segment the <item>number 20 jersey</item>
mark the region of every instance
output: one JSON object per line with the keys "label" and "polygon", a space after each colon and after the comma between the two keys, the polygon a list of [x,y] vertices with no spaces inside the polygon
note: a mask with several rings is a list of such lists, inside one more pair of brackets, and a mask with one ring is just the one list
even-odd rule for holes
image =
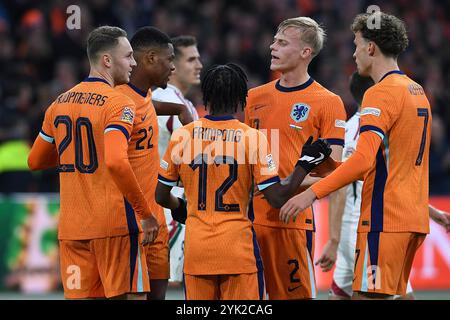
{"label": "number 20 jersey", "polygon": [[111,177],[104,160],[104,134],[110,130],[120,130],[128,139],[132,131],[135,109],[133,101],[112,87],[102,79],[94,78],[88,78],[83,81],[58,97],[46,111],[43,125],[40,135],[44,140],[55,144],[59,157],[58,169],[60,178],[60,216],[58,232],[59,239],[66,240],[77,240],[101,238],[124,235],[139,232],[139,225],[136,215],[121,193]]}

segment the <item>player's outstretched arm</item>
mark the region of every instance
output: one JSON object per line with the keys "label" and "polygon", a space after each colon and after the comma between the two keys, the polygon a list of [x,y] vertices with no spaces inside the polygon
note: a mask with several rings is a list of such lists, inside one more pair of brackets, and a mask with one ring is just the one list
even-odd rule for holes
{"label": "player's outstretched arm", "polygon": [[429,205],[429,214],[431,219],[435,222],[442,226],[447,232],[450,232],[450,213],[440,210],[436,208],[431,205]]}
{"label": "player's outstretched arm", "polygon": [[152,214],[150,209],[130,164],[128,158],[128,141],[122,132],[118,130],[114,130],[106,133],[104,138],[105,148],[105,163],[116,185],[138,215],[143,218],[142,226],[144,233],[144,240],[142,244],[145,245],[153,242],[157,235],[159,226],[157,221]]}
{"label": "player's outstretched arm", "polygon": [[171,210],[171,214],[173,219],[178,222],[184,224],[187,218],[187,205],[185,200],[180,198],[175,197],[171,192],[172,187],[164,184],[160,182],[158,182],[155,195],[156,202],[160,205]]}
{"label": "player's outstretched arm", "polygon": [[297,215],[311,205],[318,198],[322,198],[354,181],[361,179],[364,175],[373,165],[378,150],[382,140],[375,132],[367,131],[360,135],[356,151],[348,160],[337,168],[332,174],[318,182],[300,194],[291,198],[281,209],[279,219],[287,223],[291,218],[295,219]]}
{"label": "player's outstretched arm", "polygon": [[28,157],[28,166],[32,171],[39,170],[44,170],[50,168],[56,167],[58,162],[58,156],[55,144],[44,140],[41,136],[38,136],[35,141]]}
{"label": "player's outstretched arm", "polygon": [[155,108],[156,112],[158,116],[167,115],[177,115],[181,123],[184,125],[194,121],[191,113],[189,109],[183,104],[179,104],[175,103],[167,102],[152,100],[152,102]]}
{"label": "player's outstretched arm", "polygon": [[319,139],[312,144],[312,135],[303,146],[301,155],[292,174],[287,178],[279,183],[274,184],[262,190],[263,193],[270,205],[276,208],[280,208],[298,189],[303,181],[310,171],[327,159],[330,155],[332,151],[328,143],[324,140]]}

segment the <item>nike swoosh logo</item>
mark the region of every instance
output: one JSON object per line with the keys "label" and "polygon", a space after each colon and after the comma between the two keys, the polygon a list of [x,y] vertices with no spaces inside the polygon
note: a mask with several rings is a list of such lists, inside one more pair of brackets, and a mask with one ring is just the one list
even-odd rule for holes
{"label": "nike swoosh logo", "polygon": [[141,117],[141,120],[144,121],[146,119],[147,115],[146,113],[145,115]]}
{"label": "nike swoosh logo", "polygon": [[324,159],[324,157],[325,157],[323,153],[320,153],[320,157],[311,162],[312,163],[317,163]]}
{"label": "nike swoosh logo", "polygon": [[267,107],[267,105],[258,105],[254,107],[254,110],[257,110],[264,107]]}
{"label": "nike swoosh logo", "polygon": [[301,287],[301,285],[294,287],[293,288],[289,287],[288,288],[288,292],[291,292]]}

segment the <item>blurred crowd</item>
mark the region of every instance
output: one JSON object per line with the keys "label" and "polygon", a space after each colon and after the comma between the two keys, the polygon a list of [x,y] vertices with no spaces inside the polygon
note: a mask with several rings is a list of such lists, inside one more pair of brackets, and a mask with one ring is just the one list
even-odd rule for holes
{"label": "blurred crowd", "polygon": [[[26,165],[26,158],[30,145],[39,131],[45,110],[58,94],[70,88],[88,74],[89,66],[85,52],[85,45],[88,33],[95,27],[106,24],[119,26],[125,29],[130,36],[140,27],[147,25],[156,26],[170,35],[190,34],[197,37],[203,65],[207,68],[214,63],[236,62],[243,66],[248,74],[250,88],[275,78],[269,69],[270,59],[269,47],[278,24],[286,18],[303,15],[312,17],[324,26],[328,35],[324,49],[311,65],[310,72],[312,77],[337,94],[341,96],[350,114],[356,107],[348,89],[348,78],[356,68],[352,56],[354,48],[353,39],[349,26],[357,13],[365,12],[368,6],[374,4],[379,6],[381,10],[401,17],[406,23],[411,44],[399,61],[401,69],[414,79],[423,85],[432,105],[433,119],[430,161],[430,194],[450,194],[450,89],[450,5],[450,1],[424,0],[355,1],[351,0],[168,0],[99,0],[87,1],[65,0],[38,1],[30,0],[0,1],[0,192],[29,191],[51,192],[59,190],[57,174],[52,170],[35,174],[28,173]],[[66,27],[67,7],[75,3],[81,8],[81,29],[70,30]],[[201,96],[197,87],[189,94],[189,98],[201,109]]]}

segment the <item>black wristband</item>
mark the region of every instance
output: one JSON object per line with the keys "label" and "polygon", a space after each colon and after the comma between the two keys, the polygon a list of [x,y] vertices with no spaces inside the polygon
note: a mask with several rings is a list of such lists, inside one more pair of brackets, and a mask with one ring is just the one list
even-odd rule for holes
{"label": "black wristband", "polygon": [[182,224],[185,224],[187,217],[187,202],[183,199],[182,198],[178,198],[179,204],[178,208],[171,210],[172,219]]}

